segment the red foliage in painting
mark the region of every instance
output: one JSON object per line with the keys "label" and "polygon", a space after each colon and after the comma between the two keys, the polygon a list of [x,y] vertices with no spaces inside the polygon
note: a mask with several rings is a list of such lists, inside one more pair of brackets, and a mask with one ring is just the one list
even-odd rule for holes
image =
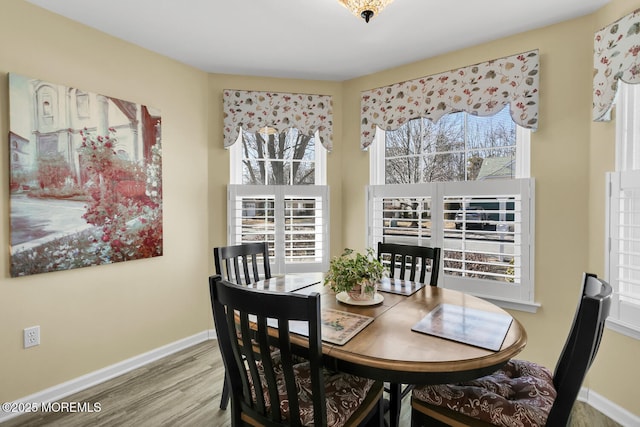
{"label": "red foliage in painting", "polygon": [[84,173],[88,179],[86,184],[91,200],[83,217],[90,224],[100,227],[102,234],[95,242],[95,254],[104,262],[113,262],[157,256],[162,254],[162,233],[160,161],[160,147],[153,147],[152,162],[145,167],[119,157],[116,152],[117,140],[114,136],[115,130],[111,128],[108,136],[96,135],[84,132],[82,145],[79,150]]}

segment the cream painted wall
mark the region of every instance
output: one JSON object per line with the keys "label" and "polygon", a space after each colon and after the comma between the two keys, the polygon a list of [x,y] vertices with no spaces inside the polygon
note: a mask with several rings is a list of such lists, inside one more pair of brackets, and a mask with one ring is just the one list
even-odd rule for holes
{"label": "cream painted wall", "polygon": [[[212,327],[205,277],[212,272],[211,247],[226,243],[226,184],[229,176],[228,153],[222,147],[222,88],[330,94],[334,101],[334,151],[328,155],[328,178],[331,189],[331,253],[336,256],[345,246],[361,249],[365,246],[365,187],[369,178],[368,154],[359,150],[360,91],[537,48],[541,57],[540,129],[532,135],[532,174],[536,179],[536,301],[543,305],[537,314],[511,313],[525,325],[530,341],[522,356],[553,367],[573,316],[582,270],[603,274],[603,174],[613,166],[613,124],[590,123],[592,52],[592,32],[640,6],[640,0],[614,0],[611,5],[589,16],[341,83],[220,75],[209,75],[82,26],[18,0],[3,0],[0,22],[0,135],[8,132],[7,72],[14,72],[154,106],[162,110],[164,167],[165,255],[156,259],[10,279],[8,246],[0,248],[0,341],[2,345],[0,372],[0,401],[17,399],[194,334]],[[634,364],[640,343],[607,329],[600,353],[585,385],[633,413],[638,413],[635,385],[640,382],[640,374],[627,369]],[[42,346],[22,350],[22,328],[37,324],[42,326]],[[2,203],[0,235],[9,238],[8,206]],[[0,199],[8,200],[8,173],[0,174]],[[8,166],[8,150],[0,150],[0,162]]]}
{"label": "cream painted wall", "polygon": [[[365,189],[369,175],[369,154],[359,150],[359,104],[361,91],[534,49],[540,51],[540,105],[539,128],[531,137],[531,172],[536,181],[535,300],[542,305],[536,314],[513,311],[513,315],[522,322],[528,333],[528,344],[520,357],[539,362],[553,369],[566,338],[576,305],[582,272],[588,271],[603,275],[603,257],[602,253],[604,199],[600,196],[604,180],[603,171],[610,167],[614,150],[611,125],[591,125],[591,96],[593,61],[593,32],[640,5],[640,1],[618,0],[608,9],[588,16],[403,66],[344,82],[344,155],[350,161],[343,163],[343,231],[345,246],[361,249],[366,245],[366,231],[362,219],[365,214]],[[640,343],[607,329],[602,347],[585,385],[628,411],[638,414],[637,395],[633,392],[640,381],[640,373],[628,366],[634,366]]]}
{"label": "cream painted wall", "polygon": [[[212,327],[206,279],[210,262],[208,235],[208,74],[108,36],[33,6],[23,0],[3,0],[0,6],[0,135],[4,135],[0,159],[3,172],[0,176],[0,235],[5,243],[0,246],[0,394],[0,402],[17,399],[198,333]],[[163,124],[162,128],[164,203],[164,257],[9,279],[9,261],[8,150],[5,138],[9,131],[8,72],[16,73],[148,105],[161,110]],[[34,325],[41,325],[41,345],[27,350],[22,348],[22,329]]]}

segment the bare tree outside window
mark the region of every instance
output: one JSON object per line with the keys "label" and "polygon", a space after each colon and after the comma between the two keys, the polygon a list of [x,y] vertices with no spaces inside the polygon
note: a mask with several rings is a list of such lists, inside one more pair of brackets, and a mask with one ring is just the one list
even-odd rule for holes
{"label": "bare tree outside window", "polygon": [[316,176],[316,168],[322,168],[322,162],[316,163],[319,149],[324,150],[312,135],[305,135],[293,127],[280,133],[272,128],[266,127],[257,132],[242,132],[241,149],[242,185],[255,186],[256,196],[239,197],[238,212],[236,217],[240,219],[235,231],[237,242],[268,241],[270,253],[273,260],[283,260],[288,267],[306,264],[313,266],[323,263],[328,246],[324,243],[323,225],[328,219],[326,194],[320,190],[324,187]]}
{"label": "bare tree outside window", "polygon": [[[515,173],[514,165],[516,148],[516,126],[509,116],[508,106],[501,113],[491,117],[475,117],[463,112],[446,115],[435,123],[423,118],[413,119],[397,130],[385,131],[385,183],[390,184],[408,184],[426,182],[467,181],[486,178],[488,173],[492,174],[491,178],[513,178]],[[480,174],[484,162],[486,162],[484,174]]]}
{"label": "bare tree outside window", "polygon": [[292,128],[279,134],[273,129],[267,128],[260,132],[253,133],[243,132],[242,142],[243,184],[266,185],[313,185],[315,181],[315,141],[313,136],[305,135]]}

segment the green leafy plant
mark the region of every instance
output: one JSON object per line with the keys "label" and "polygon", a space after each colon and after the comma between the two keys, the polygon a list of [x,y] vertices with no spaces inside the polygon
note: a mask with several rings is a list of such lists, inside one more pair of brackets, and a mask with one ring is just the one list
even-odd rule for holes
{"label": "green leafy plant", "polygon": [[378,261],[372,248],[367,248],[365,254],[355,252],[347,247],[339,257],[334,257],[330,262],[329,269],[324,279],[324,285],[329,285],[334,292],[348,292],[354,289],[358,285],[365,285],[365,293],[373,293],[376,288],[376,284],[385,274],[385,268],[382,263]]}

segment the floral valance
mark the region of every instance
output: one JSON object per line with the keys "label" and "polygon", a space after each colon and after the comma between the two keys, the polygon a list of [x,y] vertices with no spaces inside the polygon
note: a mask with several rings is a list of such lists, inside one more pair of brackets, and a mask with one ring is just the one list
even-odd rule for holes
{"label": "floral valance", "polygon": [[592,116],[594,121],[605,121],[610,119],[610,111],[616,96],[619,80],[633,84],[640,83],[640,64],[638,56],[640,49],[640,9],[620,19],[595,33],[594,45],[593,111]]}
{"label": "floral valance", "polygon": [[364,150],[372,143],[376,127],[386,130],[395,130],[411,119],[421,117],[430,119],[434,122],[446,114],[463,111],[478,116],[490,116],[502,110],[509,103],[511,116],[516,124],[536,131],[538,122],[539,59],[538,50],[527,52],[437,74],[362,92],[361,99],[361,145]]}
{"label": "floral valance", "polygon": [[245,131],[255,132],[265,127],[272,128],[280,132],[292,127],[307,135],[313,135],[317,130],[323,146],[330,151],[332,147],[332,97],[327,95],[298,94],[224,89],[223,93],[224,115],[224,145],[226,149],[236,142],[241,128]]}

